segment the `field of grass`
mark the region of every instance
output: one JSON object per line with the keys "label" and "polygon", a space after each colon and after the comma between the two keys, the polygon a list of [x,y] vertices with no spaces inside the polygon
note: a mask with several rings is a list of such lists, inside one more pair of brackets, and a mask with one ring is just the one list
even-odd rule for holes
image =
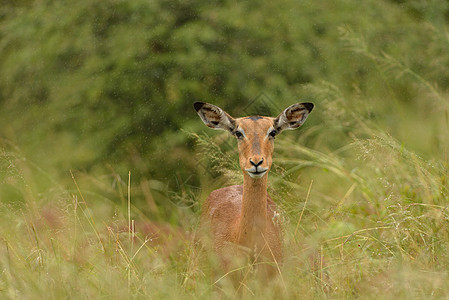
{"label": "field of grass", "polygon": [[[44,2],[23,0],[0,9],[0,104],[0,299],[201,299],[241,297],[247,299],[434,299],[449,298],[449,145],[449,6],[446,1],[340,1],[330,3],[283,1],[284,6],[261,5],[259,10],[250,10],[252,2],[235,6],[201,3],[187,11],[182,1],[171,6],[161,0],[154,6],[139,0],[135,6],[119,0],[108,3],[81,1],[78,6],[55,5],[52,16]],[[280,208],[284,229],[285,259],[276,278],[269,282],[260,282],[251,276],[252,266],[243,266],[248,275],[244,284],[237,288],[229,284],[229,275],[217,275],[214,259],[205,256],[194,239],[202,203],[213,189],[241,182],[236,141],[226,133],[210,132],[196,115],[192,105],[196,99],[217,104],[238,118],[247,113],[249,101],[256,110],[268,104],[273,112],[296,101],[316,104],[303,128],[286,132],[276,138],[272,169],[269,175],[269,193]],[[74,37],[71,22],[82,24]],[[72,15],[60,23],[58,16]],[[140,34],[127,34],[130,27]],[[143,75],[136,82],[131,74]],[[42,37],[54,34],[55,40]],[[279,14],[281,23],[272,19]],[[158,44],[164,37],[170,42]]]}
{"label": "field of grass", "polygon": [[[241,288],[245,297],[284,298],[444,298],[449,296],[448,279],[449,258],[448,163],[444,154],[427,160],[377,126],[356,107],[360,99],[347,97],[344,103],[333,85],[324,84],[305,87],[318,93],[327,93],[328,102],[317,106],[310,118],[322,118],[324,123],[304,128],[298,138],[292,131],[276,139],[276,151],[273,170],[270,174],[270,193],[282,208],[285,226],[285,259],[280,276],[268,284],[248,281],[247,286]],[[226,278],[210,277],[210,265],[199,262],[198,251],[192,242],[192,236],[197,224],[198,214],[188,206],[192,196],[198,203],[207,195],[209,186],[241,181],[236,164],[235,149],[221,147],[221,142],[229,138],[221,135],[214,137],[193,134],[206,160],[216,163],[216,171],[222,175],[210,185],[211,176],[205,173],[204,186],[200,194],[191,189],[176,194],[185,200],[186,206],[172,204],[179,219],[177,225],[151,220],[133,205],[132,175],[97,178],[77,172],[66,175],[72,179],[72,188],[63,188],[44,170],[21,155],[18,149],[4,142],[1,157],[2,199],[23,199],[23,202],[1,202],[0,295],[4,298],[38,299],[87,298],[93,299],[104,298],[192,298],[206,299],[221,293],[232,297],[237,294],[232,286],[214,287],[214,280],[226,282]],[[333,122],[338,122],[342,147],[332,151],[321,148],[320,140],[336,129],[330,129]],[[426,126],[443,121],[433,117],[420,124]],[[115,197],[123,200],[118,204],[108,200]],[[145,187],[141,185],[136,193],[144,193]],[[151,193],[147,197],[151,206]]]}

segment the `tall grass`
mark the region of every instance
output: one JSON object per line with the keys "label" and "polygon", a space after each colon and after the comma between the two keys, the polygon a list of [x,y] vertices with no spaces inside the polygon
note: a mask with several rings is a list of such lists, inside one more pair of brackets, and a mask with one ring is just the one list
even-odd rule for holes
{"label": "tall grass", "polygon": [[[447,250],[449,246],[448,175],[447,162],[442,160],[426,160],[405,147],[386,132],[374,129],[369,123],[359,119],[358,135],[348,135],[348,144],[331,152],[315,150],[290,137],[279,137],[276,141],[276,151],[273,170],[270,174],[270,192],[284,213],[286,257],[282,273],[287,297],[307,298],[322,297],[350,298],[354,297],[377,298],[448,297],[449,291],[445,284],[448,278],[449,257]],[[227,157],[224,153],[209,151],[211,160],[217,157]],[[304,132],[304,136],[317,129],[312,127]],[[238,170],[226,170],[225,175]],[[275,296],[264,290],[264,295]],[[214,139],[209,139],[209,144],[214,144]],[[249,286],[250,294],[255,293]]]}
{"label": "tall grass", "polygon": [[[383,95],[398,80],[402,79],[416,90],[415,102],[401,103],[392,92],[387,92],[392,98],[386,101],[378,99],[378,103],[363,91],[345,92],[328,82],[304,86],[304,91],[317,105],[309,119],[310,125],[305,125],[300,133],[286,133],[276,139],[273,169],[269,175],[270,191],[283,212],[285,229],[286,259],[282,272],[283,295],[287,297],[306,298],[324,297],[339,298],[444,298],[449,296],[449,291],[445,283],[448,279],[449,257],[447,250],[449,246],[449,195],[447,149],[448,142],[447,93],[392,56],[385,53],[375,54],[353,32],[342,29],[342,39],[350,51],[368,59],[378,71],[381,80],[373,84],[386,84],[377,96]],[[230,157],[238,158],[234,150],[229,150],[228,142],[223,142],[223,135],[212,138],[205,135],[196,138],[205,155],[231,184],[240,181],[238,167],[228,163]],[[275,297],[277,290],[271,285],[267,289],[247,287],[249,295],[263,290],[263,295]],[[389,127],[386,119],[410,113],[406,120],[399,117],[393,127]],[[399,141],[392,133],[404,139]]]}
{"label": "tall grass", "polygon": [[[197,143],[201,162],[197,167],[201,183],[202,194],[192,192],[189,188],[169,191],[158,190],[177,202],[187,203],[186,207],[172,206],[178,220],[162,223],[153,220],[163,220],[164,212],[160,212],[152,200],[150,182],[142,182],[140,186],[131,188],[127,174],[122,178],[117,174],[96,178],[80,172],[68,173],[69,185],[59,183],[36,164],[27,160],[15,146],[3,141],[0,154],[0,297],[12,299],[115,298],[170,299],[223,297],[304,299],[309,298],[448,298],[449,242],[449,178],[447,154],[447,93],[392,56],[374,52],[352,32],[342,29],[342,38],[349,50],[367,60],[378,72],[379,79],[373,83],[381,90],[377,94],[354,87],[350,92],[326,81],[304,87],[303,92],[317,105],[303,129],[282,134],[276,141],[273,169],[269,175],[269,191],[282,212],[284,226],[285,260],[280,269],[281,275],[268,283],[248,278],[240,292],[226,282],[227,276],[213,276],[213,262],[201,259],[201,253],[192,237],[198,218],[197,206],[212,189],[228,184],[241,182],[235,146],[228,135],[211,136],[192,134]],[[405,85],[414,88],[416,100],[404,103],[394,97],[394,80],[405,80]],[[152,211],[151,220],[133,203],[136,194],[146,200]],[[428,108],[428,98],[439,110]],[[213,169],[211,173],[204,172],[204,168]],[[388,94],[392,99],[379,99]]]}
{"label": "tall grass", "polygon": [[[122,213],[121,207],[109,199],[100,197],[91,192],[78,183],[83,174],[73,173],[73,189],[64,189],[56,186],[43,192],[36,190],[36,177],[42,176],[42,171],[15,152],[4,148],[0,159],[2,166],[2,193],[0,229],[0,292],[1,298],[20,299],[105,298],[117,299],[130,297],[137,298],[176,298],[183,294],[181,282],[187,259],[188,247],[179,247],[187,238],[185,232],[178,232],[167,225],[151,222],[140,215],[138,210],[129,202],[129,214]],[[114,178],[110,176],[109,181],[113,182]],[[41,178],[37,185],[42,186]],[[134,225],[129,228],[128,221]]]}

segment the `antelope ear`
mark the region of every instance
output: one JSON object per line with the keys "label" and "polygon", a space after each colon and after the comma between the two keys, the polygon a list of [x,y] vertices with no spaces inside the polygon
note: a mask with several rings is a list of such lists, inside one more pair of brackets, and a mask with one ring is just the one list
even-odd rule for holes
{"label": "antelope ear", "polygon": [[213,129],[221,130],[225,130],[233,132],[236,126],[236,122],[234,118],[233,118],[223,110],[217,106],[208,103],[200,102],[195,102],[194,107],[196,111],[206,126],[207,126]]}
{"label": "antelope ear", "polygon": [[286,108],[279,116],[274,119],[274,128],[279,132],[280,132],[286,129],[295,129],[301,126],[305,121],[312,110],[314,106],[312,103],[296,103]]}

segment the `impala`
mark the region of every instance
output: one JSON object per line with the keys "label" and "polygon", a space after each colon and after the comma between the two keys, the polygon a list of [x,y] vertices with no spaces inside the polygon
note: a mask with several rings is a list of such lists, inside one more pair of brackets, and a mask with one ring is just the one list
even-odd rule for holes
{"label": "impala", "polygon": [[272,158],[275,137],[285,129],[295,129],[301,126],[314,107],[313,103],[299,103],[289,106],[277,117],[254,116],[239,118],[234,118],[220,108],[212,104],[200,102],[195,102],[194,107],[203,122],[212,129],[224,130],[229,132],[238,140],[239,161],[243,176],[243,185],[235,185],[222,188],[212,191],[203,206],[201,220],[201,228],[207,228],[213,247],[225,270],[240,266],[242,257],[248,258],[252,256],[252,262],[270,262],[268,272],[272,273],[275,269],[272,265],[278,265],[282,260],[282,231],[275,204],[267,192],[267,177],[272,164]]}

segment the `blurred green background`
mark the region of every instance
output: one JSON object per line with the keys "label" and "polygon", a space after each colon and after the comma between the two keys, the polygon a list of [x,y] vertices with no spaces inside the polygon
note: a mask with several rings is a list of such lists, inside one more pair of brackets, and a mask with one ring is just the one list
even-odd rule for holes
{"label": "blurred green background", "polygon": [[[427,98],[417,97],[415,79],[399,80],[393,66],[380,67],[368,55],[389,55],[399,64],[419,74],[441,90],[446,90],[449,84],[447,26],[449,16],[448,1],[283,1],[274,3],[255,1],[234,2],[230,1],[20,1],[2,1],[0,12],[0,136],[20,148],[24,156],[35,162],[57,179],[70,177],[67,170],[82,170],[96,175],[107,173],[110,167],[125,176],[130,169],[136,182],[143,177],[169,183],[175,173],[195,175],[196,159],[192,156],[193,142],[180,129],[198,133],[205,129],[191,107],[194,100],[215,103],[236,117],[243,116],[242,110],[262,93],[281,109],[292,103],[305,100],[315,102],[317,112],[307,123],[318,124],[326,106],[325,99],[317,99],[303,88],[305,84],[327,81],[338,87],[342,92],[363,95],[371,117],[398,139],[413,146],[423,155],[437,155],[445,151],[445,144],[436,137],[441,130],[447,131],[447,124],[435,124],[431,131],[420,126],[421,120],[442,112],[440,103],[434,101],[431,89]],[[342,145],[330,134],[324,143],[333,149]],[[342,122],[337,118],[332,126],[341,129]],[[348,44],[346,38],[359,40],[356,45]]]}
{"label": "blurred green background", "polygon": [[[76,183],[92,205],[95,214],[115,217],[117,206],[121,216],[126,216],[128,171],[131,175],[133,216],[194,228],[201,202],[212,189],[240,181],[235,142],[230,136],[206,128],[193,109],[193,101],[213,102],[235,117],[261,112],[275,116],[292,103],[309,101],[316,105],[302,129],[284,133],[276,141],[273,170],[270,174],[270,192],[286,213],[288,232],[303,232],[300,241],[314,244],[372,226],[387,226],[400,215],[408,221],[402,208],[410,203],[446,207],[448,194],[447,172],[449,137],[449,1],[433,0],[244,1],[92,0],[0,0],[0,211],[6,214],[31,207],[30,200],[37,201],[37,207],[68,201],[67,194],[78,194]],[[385,254],[382,266],[406,252],[414,260],[420,251],[448,266],[449,259],[442,249],[448,245],[449,235],[441,226],[448,223],[445,210],[412,236],[406,231],[398,231],[407,238],[380,235],[375,238],[386,243],[371,251]],[[311,199],[300,228],[297,220],[312,180]],[[380,271],[391,272],[373,264],[367,270],[381,282],[378,292],[386,290]],[[357,287],[348,279],[352,297],[360,291],[377,292],[365,286]],[[436,271],[433,264],[428,262],[409,268]],[[425,239],[439,233],[438,246]],[[424,287],[420,295],[431,295]],[[405,248],[403,241],[414,241]],[[374,254],[366,254],[372,263]],[[446,288],[440,296],[449,295]],[[414,211],[418,219],[422,211]]]}

